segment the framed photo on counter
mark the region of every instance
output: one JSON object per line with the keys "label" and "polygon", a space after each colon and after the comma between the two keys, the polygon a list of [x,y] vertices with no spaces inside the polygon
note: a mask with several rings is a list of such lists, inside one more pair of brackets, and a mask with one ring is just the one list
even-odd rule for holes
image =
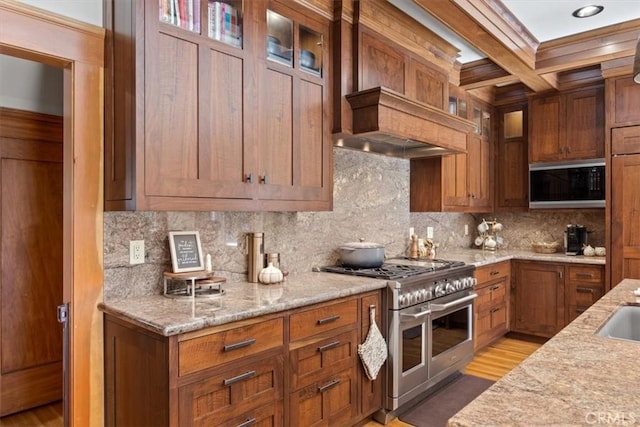
{"label": "framed photo on counter", "polygon": [[198,231],[173,231],[169,233],[169,243],[172,263],[173,273],[179,273],[205,270],[204,261],[202,255],[201,243]]}

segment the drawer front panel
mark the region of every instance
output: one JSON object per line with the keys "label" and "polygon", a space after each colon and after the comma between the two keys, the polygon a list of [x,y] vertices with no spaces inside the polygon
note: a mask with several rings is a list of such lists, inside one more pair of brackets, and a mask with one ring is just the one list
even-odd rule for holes
{"label": "drawer front panel", "polygon": [[255,354],[262,351],[282,346],[284,341],[284,330],[282,317],[271,320],[265,321],[182,341],[179,344],[179,374],[182,376]]}
{"label": "drawer front panel", "polygon": [[291,412],[290,425],[295,426],[306,426],[351,425],[357,409],[356,401],[357,397],[357,383],[354,369],[349,369],[328,377],[323,380],[291,393],[290,398],[290,408]]}
{"label": "drawer front panel", "polygon": [[179,412],[180,426],[207,425],[217,425],[227,420],[282,399],[283,393],[283,367],[284,363],[282,354],[274,357],[255,363],[238,366],[202,381],[184,386],[179,389]]}
{"label": "drawer front panel", "polygon": [[570,281],[582,282],[597,283],[603,283],[603,268],[596,266],[568,266],[568,277]]}
{"label": "drawer front panel", "polygon": [[328,375],[332,372],[338,372],[355,365],[357,354],[357,335],[356,330],[344,333],[295,350],[291,354],[291,388],[294,390],[320,380]]}
{"label": "drawer front panel", "polygon": [[507,261],[476,268],[475,272],[474,274],[477,280],[479,288],[487,283],[499,278],[506,277],[510,275],[510,262]]}
{"label": "drawer front panel", "polygon": [[317,334],[349,325],[356,325],[358,317],[358,301],[354,299],[292,314],[290,317],[290,340],[293,341],[310,337]]}

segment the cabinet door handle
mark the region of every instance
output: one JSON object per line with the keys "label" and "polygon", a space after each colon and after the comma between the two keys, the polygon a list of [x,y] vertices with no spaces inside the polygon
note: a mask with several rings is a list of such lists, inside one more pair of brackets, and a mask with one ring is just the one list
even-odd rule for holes
{"label": "cabinet door handle", "polygon": [[236,427],[247,427],[256,424],[256,420],[257,421],[255,418],[251,418],[240,424]]}
{"label": "cabinet door handle", "polygon": [[263,175],[265,176],[260,176],[259,181],[262,184],[267,184],[267,175]]}
{"label": "cabinet door handle", "polygon": [[334,387],[340,383],[340,381],[339,379],[335,379],[326,384],[326,385],[318,387],[318,391],[319,393],[323,393],[329,389],[333,387]]}
{"label": "cabinet door handle", "polygon": [[562,271],[558,271],[559,278],[562,279],[563,277],[563,273]]}
{"label": "cabinet door handle", "polygon": [[251,371],[248,371],[244,373],[234,377],[222,380],[225,386],[229,385],[245,380],[254,376],[255,376],[256,372],[255,370]]}
{"label": "cabinet door handle", "polygon": [[335,315],[327,318],[317,320],[317,325],[322,325],[336,321],[341,318],[340,317],[339,315]]}
{"label": "cabinet door handle", "polygon": [[255,344],[256,340],[252,338],[251,338],[244,341],[232,344],[226,345],[223,348],[224,352],[229,351],[249,346]]}
{"label": "cabinet door handle", "polygon": [[586,308],[576,308],[575,311],[579,313],[582,313],[586,311]]}
{"label": "cabinet door handle", "polygon": [[582,293],[589,293],[593,294],[594,293],[594,289],[585,287],[576,287],[576,291]]}
{"label": "cabinet door handle", "polygon": [[580,278],[591,279],[593,278],[593,274],[589,273],[578,273],[577,272],[576,277]]}
{"label": "cabinet door handle", "polygon": [[500,310],[499,308],[494,308],[490,310],[490,313],[494,313]]}
{"label": "cabinet door handle", "polygon": [[328,344],[321,346],[318,347],[318,351],[321,352],[331,349],[339,345],[340,343],[340,341],[335,341]]}
{"label": "cabinet door handle", "polygon": [[249,183],[253,183],[254,180],[253,175],[254,174],[250,173],[245,176],[245,182]]}

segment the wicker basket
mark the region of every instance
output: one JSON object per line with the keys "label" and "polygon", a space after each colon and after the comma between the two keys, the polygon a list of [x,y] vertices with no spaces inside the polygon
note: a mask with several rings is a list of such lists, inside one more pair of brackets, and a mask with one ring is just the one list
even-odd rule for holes
{"label": "wicker basket", "polygon": [[555,253],[560,245],[558,242],[547,243],[543,242],[532,242],[532,247],[534,252],[541,253]]}

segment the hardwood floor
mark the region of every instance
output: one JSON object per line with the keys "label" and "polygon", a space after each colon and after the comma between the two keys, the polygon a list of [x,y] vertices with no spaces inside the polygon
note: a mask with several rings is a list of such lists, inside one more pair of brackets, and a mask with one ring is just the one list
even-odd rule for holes
{"label": "hardwood floor", "polygon": [[0,427],[63,427],[63,414],[62,401],[60,401],[55,403],[38,407],[32,410],[20,412],[6,417],[0,418]]}
{"label": "hardwood floor", "polygon": [[[499,379],[541,346],[543,341],[533,341],[507,335],[484,349],[480,350],[466,368],[465,373],[495,381]],[[10,416],[0,418],[0,427],[62,427],[63,421],[62,403],[58,402],[53,404],[40,407],[30,411],[23,412]],[[394,419],[386,426],[391,427],[412,427],[411,425],[403,422],[398,419]],[[374,421],[367,422],[363,427],[378,427],[382,425]]]}
{"label": "hardwood floor", "polygon": [[[507,335],[489,346],[477,352],[474,358],[467,366],[463,373],[496,381],[525,359],[542,345],[543,340],[524,338]],[[403,422],[396,418],[386,425],[389,427],[414,427],[411,425]],[[375,421],[370,421],[362,427],[379,427],[383,425]]]}

